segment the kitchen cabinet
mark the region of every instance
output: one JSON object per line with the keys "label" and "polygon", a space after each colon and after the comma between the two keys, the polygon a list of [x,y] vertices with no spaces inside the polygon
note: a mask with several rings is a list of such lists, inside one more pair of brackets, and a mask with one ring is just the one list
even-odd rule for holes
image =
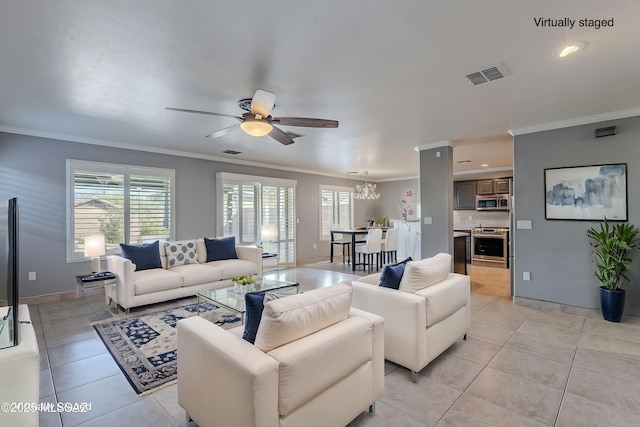
{"label": "kitchen cabinet", "polygon": [[496,179],[493,184],[495,193],[498,194],[509,194],[510,192],[510,184],[511,180],[507,178],[505,179]]}
{"label": "kitchen cabinet", "polygon": [[477,181],[455,181],[454,184],[454,210],[475,210],[476,182]]}
{"label": "kitchen cabinet", "polygon": [[486,180],[481,180],[477,181],[476,186],[477,184],[477,193],[475,194],[482,195],[488,195],[495,194],[494,189],[494,180],[490,179]]}
{"label": "kitchen cabinet", "polygon": [[466,249],[466,238],[465,234],[461,233],[456,233],[454,236],[454,273],[467,274]]}

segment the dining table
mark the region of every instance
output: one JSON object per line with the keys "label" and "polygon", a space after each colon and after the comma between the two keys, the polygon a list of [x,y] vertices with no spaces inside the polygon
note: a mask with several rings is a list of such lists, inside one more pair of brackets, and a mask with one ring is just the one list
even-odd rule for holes
{"label": "dining table", "polygon": [[[331,230],[330,260],[330,262],[333,262],[334,247],[333,243],[335,240],[334,235],[337,234],[346,235],[350,236],[351,243],[350,247],[351,267],[352,271],[356,271],[355,252],[356,254],[355,247],[356,243],[365,243],[366,240],[361,238],[359,239],[356,237],[361,236],[367,236],[369,229],[338,229],[336,230]],[[387,227],[380,227],[385,231],[389,228]]]}

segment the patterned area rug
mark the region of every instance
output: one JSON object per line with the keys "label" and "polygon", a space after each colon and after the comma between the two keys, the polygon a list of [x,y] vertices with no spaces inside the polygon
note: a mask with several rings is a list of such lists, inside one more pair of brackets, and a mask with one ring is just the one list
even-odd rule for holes
{"label": "patterned area rug", "polygon": [[[198,314],[198,304],[192,304],[164,311],[102,322],[94,324],[94,328],[131,385],[138,394],[148,394],[160,387],[174,383],[177,378],[177,362],[176,325],[179,320]],[[201,302],[199,306],[200,315],[225,329],[229,329],[240,325],[240,316],[208,302]]]}

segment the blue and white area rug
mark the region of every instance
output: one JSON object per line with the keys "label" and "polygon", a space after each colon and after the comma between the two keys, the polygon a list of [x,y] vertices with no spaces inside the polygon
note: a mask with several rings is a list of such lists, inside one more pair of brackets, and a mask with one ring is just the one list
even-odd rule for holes
{"label": "blue and white area rug", "polygon": [[229,329],[240,325],[240,316],[208,302],[201,302],[199,306],[194,304],[159,312],[100,322],[92,325],[131,385],[138,394],[148,394],[158,388],[174,383],[177,378],[177,354],[176,325],[179,320],[199,314],[225,329]]}

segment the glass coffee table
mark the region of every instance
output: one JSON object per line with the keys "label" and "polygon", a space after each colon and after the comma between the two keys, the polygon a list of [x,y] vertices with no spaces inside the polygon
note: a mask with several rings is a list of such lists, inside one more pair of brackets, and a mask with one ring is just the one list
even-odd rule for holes
{"label": "glass coffee table", "polygon": [[255,283],[249,287],[247,292],[241,293],[233,286],[218,289],[202,291],[197,294],[198,313],[200,313],[199,307],[202,300],[208,301],[216,305],[221,306],[234,312],[240,314],[242,324],[244,323],[245,305],[245,293],[261,293],[271,291],[288,294],[298,293],[299,287],[299,283],[272,279],[256,279]]}

